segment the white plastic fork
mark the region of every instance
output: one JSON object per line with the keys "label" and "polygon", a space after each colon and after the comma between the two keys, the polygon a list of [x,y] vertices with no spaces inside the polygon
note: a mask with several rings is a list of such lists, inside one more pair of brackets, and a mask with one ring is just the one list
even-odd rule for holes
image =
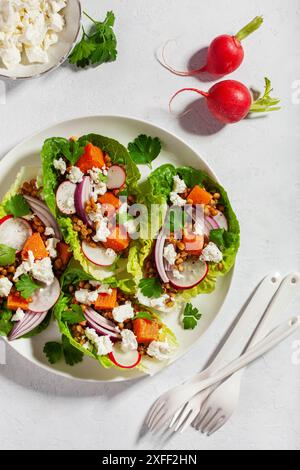
{"label": "white plastic fork", "polygon": [[[210,366],[199,374],[196,374],[192,379],[185,383],[168,391],[159,398],[152,408],[152,414],[156,414],[163,403],[167,403],[169,412],[168,418],[173,418],[170,427],[175,424],[175,431],[179,429],[176,422],[183,412],[188,419],[189,415],[188,410],[184,410],[177,406],[178,402],[180,403],[180,392],[185,393],[181,390],[185,385],[207,379],[224,366],[232,359],[241,355],[261,319],[263,314],[277,290],[282,280],[280,273],[272,273],[265,277],[255,292],[239,320],[236,324],[230,335]],[[210,390],[203,392],[203,401],[209,396]],[[198,414],[200,408],[197,403],[196,413],[194,417]],[[185,404],[185,399],[181,405]],[[191,394],[189,398],[194,397]],[[150,421],[151,415],[148,416]]]}
{"label": "white plastic fork", "polygon": [[174,410],[174,404],[177,410],[187,402],[190,398],[204,389],[209,388],[225,379],[238,371],[268,352],[295,332],[300,326],[300,316],[293,318],[279,326],[268,335],[269,336],[249,350],[244,354],[230,363],[225,367],[216,373],[213,377],[195,382],[182,385],[176,388],[174,396],[176,402],[166,403],[163,399],[159,399],[156,404],[152,409],[149,415],[147,422],[149,428],[152,432],[156,432],[160,431],[168,420],[172,417]]}
{"label": "white plastic fork", "polygon": [[[210,420],[218,421],[218,429],[230,418],[237,406],[239,401],[241,383],[243,371],[240,372],[229,378],[225,382],[214,389],[206,390],[192,398],[186,405],[184,410],[180,410],[173,419],[170,426],[176,431],[184,432],[191,424],[198,430],[202,429],[202,432],[216,430],[210,424]],[[252,338],[249,335],[249,340],[240,352],[254,345],[265,337],[280,320],[280,315],[289,305],[299,292],[300,274],[296,273],[288,275],[276,288],[278,292],[272,297],[267,297],[270,292],[269,289],[265,289],[265,282],[261,285],[261,289],[266,293],[265,299],[269,304],[267,309],[263,309],[265,305],[260,305],[260,311],[265,313]],[[210,373],[219,368],[224,353],[223,350],[210,367]],[[250,305],[250,315],[253,306]],[[247,308],[247,316],[249,311]]]}
{"label": "white plastic fork", "polygon": [[[196,375],[192,380],[203,380],[209,378],[218,370],[236,357],[240,356],[245,349],[259,322],[260,322],[265,311],[280,285],[282,278],[279,273],[271,273],[265,277],[256,290],[225,343],[219,351],[214,360],[207,369]],[[207,398],[212,390],[204,390],[199,396],[198,402],[194,401],[189,401],[186,405],[184,409],[180,409],[175,413],[171,422],[170,427],[176,432],[182,428],[186,428],[195,418],[199,413],[201,405]],[[168,391],[166,397],[168,400]]]}
{"label": "white plastic fork", "polygon": [[[193,422],[193,427],[210,436],[223,427],[233,414],[237,407],[239,402],[241,383],[244,371],[243,369],[218,386],[209,396],[203,405],[197,417],[193,420],[194,415],[188,418],[182,430],[184,430],[189,424]],[[252,347],[264,338],[280,319],[280,316],[291,303],[299,293],[300,275],[298,272],[287,276],[280,286],[274,298],[266,312],[263,319],[249,343],[248,348]],[[202,398],[197,396],[192,399],[190,406],[194,409],[195,405],[200,409],[203,402]]]}

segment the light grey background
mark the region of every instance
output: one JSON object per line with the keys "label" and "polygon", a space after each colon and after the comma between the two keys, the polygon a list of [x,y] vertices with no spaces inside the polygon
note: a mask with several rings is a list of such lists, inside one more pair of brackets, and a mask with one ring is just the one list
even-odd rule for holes
{"label": "light grey background", "polygon": [[[90,14],[100,18],[108,8],[116,12],[119,44],[119,61],[93,70],[75,72],[68,66],[64,66],[54,73],[37,81],[6,84],[6,104],[0,104],[0,156],[4,154],[22,139],[37,130],[62,120],[89,114],[122,114],[145,119],[171,130],[191,144],[208,160],[228,189],[242,225],[242,243],[233,287],[225,306],[208,333],[183,359],[156,377],[129,384],[86,384],[65,380],[35,367],[9,349],[6,366],[0,366],[0,449],[118,449],[163,447],[149,438],[138,441],[138,434],[149,407],[161,392],[187,378],[203,365],[254,286],[269,270],[278,269],[285,273],[300,268],[299,230],[300,160],[300,93],[292,87],[300,88],[300,0],[271,0],[244,2],[236,0],[185,1],[175,0],[83,0],[83,4]],[[208,88],[210,83],[201,83],[195,78],[175,77],[160,67],[153,56],[157,47],[167,39],[177,39],[177,44],[171,45],[173,65],[183,66],[196,51],[204,47],[219,33],[235,33],[256,14],[264,14],[265,24],[261,30],[245,42],[246,58],[242,67],[232,77],[256,88],[262,88],[264,75],[271,78],[277,95],[282,98],[283,111],[261,119],[249,120],[222,129],[212,128],[208,117],[197,112],[181,123],[167,112],[168,99],[173,92],[186,85]],[[166,444],[165,449],[300,449],[300,367],[292,364],[293,345],[300,337],[300,333],[250,368],[245,376],[239,410],[229,424],[212,439],[203,438],[192,429]],[[282,314],[299,314],[299,298],[290,311]],[[197,98],[190,95],[189,102]]]}

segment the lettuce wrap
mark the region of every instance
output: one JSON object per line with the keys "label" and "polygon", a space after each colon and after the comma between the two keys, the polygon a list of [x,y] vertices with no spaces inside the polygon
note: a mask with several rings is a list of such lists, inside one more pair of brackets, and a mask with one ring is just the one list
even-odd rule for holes
{"label": "lettuce wrap", "polygon": [[44,195],[45,201],[58,222],[65,240],[71,247],[74,257],[81,265],[84,270],[98,280],[116,281],[116,274],[121,276],[121,284],[128,290],[128,286],[124,285],[124,279],[122,276],[126,263],[122,257],[112,266],[108,268],[103,267],[99,267],[87,260],[82,251],[78,233],[74,230],[71,218],[61,213],[56,204],[56,192],[59,182],[59,173],[54,167],[54,161],[60,158],[64,158],[70,165],[74,165],[84,153],[86,144],[90,143],[96,146],[109,155],[112,164],[124,166],[126,173],[126,189],[121,192],[118,196],[137,195],[137,187],[140,177],[140,173],[136,165],[132,160],[126,148],[114,139],[95,134],[90,134],[82,137],[75,141],[69,140],[62,138],[50,138],[45,141],[41,154],[43,170],[43,177]]}
{"label": "lettuce wrap", "polygon": [[[220,194],[219,203],[227,220],[228,230],[223,229],[213,230],[211,236],[214,242],[222,252],[223,258],[221,265],[216,263],[209,263],[209,270],[207,275],[203,281],[194,288],[179,291],[176,299],[180,302],[188,302],[193,298],[201,294],[209,294],[215,290],[217,278],[225,275],[233,268],[240,243],[240,226],[234,211],[232,207],[227,193],[224,188],[210,177],[206,172],[189,167],[182,167],[176,168],[170,164],[165,164],[160,167],[151,173],[147,180],[141,183],[139,187],[139,201],[147,206],[150,212],[151,204],[157,204],[165,208],[171,205],[170,198],[174,185],[174,177],[178,176],[182,180],[188,188],[192,188],[196,186],[203,188],[212,193],[216,193]],[[141,258],[138,252],[132,253],[131,266],[131,271],[136,273],[136,286],[145,275],[143,267],[147,254]],[[144,242],[150,256],[154,245],[152,241]]]}
{"label": "lettuce wrap", "polygon": [[[59,326],[60,331],[68,340],[70,344],[83,354],[93,359],[97,360],[100,365],[105,368],[109,368],[113,367],[120,368],[111,359],[108,355],[101,355],[97,354],[97,348],[92,344],[87,345],[88,341],[83,332],[84,343],[74,336],[74,325],[79,319],[72,321],[72,306],[76,305],[76,309],[81,308],[83,316],[86,307],[74,302],[74,292],[79,289],[82,284],[90,283],[95,287],[95,278],[83,270],[79,262],[74,259],[72,259],[68,267],[61,278],[61,283],[62,293],[54,309],[54,314]],[[177,342],[175,336],[150,309],[145,310],[137,308],[144,311],[139,313],[139,316],[146,316],[147,320],[152,318],[152,321],[159,324],[159,336],[158,341],[167,342],[173,350],[177,346]],[[146,373],[148,372],[148,367],[149,361],[155,360],[147,356],[138,364],[137,368]],[[82,322],[83,318],[81,318],[80,326],[81,324],[83,329],[89,327],[94,328],[87,322]],[[97,309],[98,314],[105,315],[105,311]],[[126,303],[130,302],[130,296],[126,297]],[[115,283],[109,287],[115,288]],[[104,285],[98,282],[98,286]],[[133,298],[132,303],[136,302]],[[79,314],[74,312],[75,316]]]}

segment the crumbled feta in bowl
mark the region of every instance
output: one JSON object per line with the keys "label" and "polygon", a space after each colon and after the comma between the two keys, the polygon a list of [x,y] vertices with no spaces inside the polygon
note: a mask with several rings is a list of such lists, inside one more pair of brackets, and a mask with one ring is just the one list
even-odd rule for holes
{"label": "crumbled feta in bowl", "polygon": [[0,0],[0,76],[15,79],[32,78],[48,72],[56,68],[67,58],[75,43],[80,32],[81,8],[79,0],[25,0],[21,2],[17,0]]}

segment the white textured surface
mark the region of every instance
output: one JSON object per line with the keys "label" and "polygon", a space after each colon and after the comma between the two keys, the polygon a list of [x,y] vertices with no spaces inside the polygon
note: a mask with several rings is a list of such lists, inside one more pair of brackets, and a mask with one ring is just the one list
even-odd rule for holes
{"label": "white textured surface", "polygon": [[[280,269],[283,273],[300,268],[299,228],[300,168],[300,106],[292,102],[293,83],[300,78],[300,5],[299,0],[276,0],[252,1],[251,5],[237,0],[212,0],[206,4],[197,0],[158,0],[104,1],[84,0],[84,7],[96,17],[107,9],[114,9],[118,20],[119,58],[116,63],[92,70],[75,72],[66,65],[55,73],[37,81],[7,84],[7,103],[0,105],[0,156],[21,140],[38,129],[62,120],[88,114],[124,114],[149,120],[178,133],[206,157],[228,189],[242,225],[242,243],[234,286],[220,316],[200,343],[182,360],[156,377],[128,384],[96,385],[73,382],[47,373],[33,366],[9,349],[6,366],[0,366],[0,449],[99,449],[162,448],[149,438],[137,441],[144,417],[155,398],[164,390],[193,374],[204,363],[247,296],[260,278],[269,270]],[[201,85],[196,78],[185,79],[171,75],[157,64],[153,52],[165,39],[178,37],[177,64],[181,65],[198,49],[203,47],[217,34],[236,31],[253,16],[263,13],[266,18],[264,28],[246,42],[246,63],[233,76],[256,88],[261,87],[264,75],[271,77],[276,93],[283,99],[283,110],[266,118],[245,121],[210,135],[208,122],[202,124],[197,115],[181,124],[167,113],[167,102],[170,94],[185,85]],[[165,449],[300,449],[300,366],[292,365],[293,340],[300,339],[300,333],[248,370],[244,380],[239,410],[229,424],[213,438],[205,439],[192,430],[165,444]],[[299,313],[299,300],[287,314]]]}

